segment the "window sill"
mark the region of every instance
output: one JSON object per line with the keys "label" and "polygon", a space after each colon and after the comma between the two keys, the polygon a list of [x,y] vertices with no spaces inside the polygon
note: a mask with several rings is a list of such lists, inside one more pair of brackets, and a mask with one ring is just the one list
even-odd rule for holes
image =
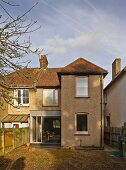
{"label": "window sill", "polygon": [[75,133],[74,136],[90,136],[90,134],[88,133]]}
{"label": "window sill", "polygon": [[22,105],[19,107],[29,107],[29,105]]}
{"label": "window sill", "polygon": [[17,106],[13,105],[16,107],[29,107],[29,104],[25,105],[17,105],[19,106],[15,105]]}
{"label": "window sill", "polygon": [[75,98],[91,98],[88,96],[75,96]]}
{"label": "window sill", "polygon": [[59,105],[51,105],[47,106],[43,105],[42,107],[59,107]]}

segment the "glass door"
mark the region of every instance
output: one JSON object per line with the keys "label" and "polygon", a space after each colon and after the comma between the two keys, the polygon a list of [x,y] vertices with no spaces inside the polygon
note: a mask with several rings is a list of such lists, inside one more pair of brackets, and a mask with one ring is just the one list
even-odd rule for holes
{"label": "glass door", "polygon": [[40,116],[33,116],[32,119],[32,142],[34,142],[41,143],[42,139],[42,117]]}
{"label": "glass door", "polygon": [[59,117],[43,117],[42,130],[42,143],[45,144],[60,144],[61,132],[61,122]]}

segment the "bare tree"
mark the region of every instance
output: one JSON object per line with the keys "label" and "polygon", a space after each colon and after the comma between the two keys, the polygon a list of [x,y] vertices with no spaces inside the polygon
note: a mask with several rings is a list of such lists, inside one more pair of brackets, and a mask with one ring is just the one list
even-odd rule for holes
{"label": "bare tree", "polygon": [[[0,85],[6,84],[6,82],[4,82],[4,76],[10,72],[10,70],[13,71],[22,68],[22,64],[23,64],[20,59],[25,56],[25,55],[30,53],[34,53],[38,54],[39,52],[39,50],[37,49],[33,50],[31,46],[32,45],[30,39],[31,38],[27,35],[40,28],[33,26],[38,22],[31,19],[29,23],[27,23],[27,15],[37,4],[37,3],[33,5],[30,9],[21,15],[16,17],[13,17],[6,8],[7,5],[13,8],[15,8],[19,5],[13,4],[12,4],[9,2],[4,0],[0,0],[0,8],[3,10],[7,17],[4,19],[5,17],[0,14]],[[0,92],[0,105],[2,105],[3,101],[1,98],[2,96],[7,103],[11,102],[12,100],[13,99],[9,96],[7,91],[2,89]],[[28,37],[29,38],[25,39],[24,38]]]}

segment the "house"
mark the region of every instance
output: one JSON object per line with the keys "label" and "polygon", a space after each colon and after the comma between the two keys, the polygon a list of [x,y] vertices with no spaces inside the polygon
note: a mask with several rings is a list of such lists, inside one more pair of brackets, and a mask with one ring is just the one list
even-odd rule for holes
{"label": "house", "polygon": [[107,73],[107,71],[96,65],[88,61],[83,58],[79,58],[66,66],[61,68],[48,68],[48,62],[47,57],[44,55],[40,57],[40,68],[25,68],[17,71],[8,75],[8,80],[10,87],[10,93],[14,94],[14,106],[18,107],[8,106],[8,115],[15,114],[21,115],[24,114],[30,114],[30,143],[37,144],[59,144],[63,147],[67,147],[84,146],[103,148],[104,144],[103,138],[104,130],[103,100],[103,80]]}
{"label": "house", "polygon": [[126,121],[126,103],[125,105],[126,97],[126,67],[124,67],[121,71],[121,60],[120,58],[116,58],[112,65],[112,80],[107,86],[104,90],[105,98],[105,109],[104,107],[105,115],[105,126],[108,127],[122,127]]}

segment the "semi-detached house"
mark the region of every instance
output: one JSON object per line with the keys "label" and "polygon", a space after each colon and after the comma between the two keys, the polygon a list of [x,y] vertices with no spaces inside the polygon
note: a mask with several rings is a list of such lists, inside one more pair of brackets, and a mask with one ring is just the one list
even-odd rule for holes
{"label": "semi-detached house", "polygon": [[10,93],[14,94],[15,99],[14,104],[15,107],[8,105],[8,114],[2,121],[5,125],[14,123],[12,124],[16,127],[27,126],[28,121],[27,121],[29,114],[30,116],[29,122],[30,126],[30,143],[39,144],[58,144],[64,147],[74,147],[78,146],[94,147],[103,148],[104,144],[103,140],[104,136],[104,126],[103,103],[103,80],[107,73],[107,71],[96,65],[88,61],[83,58],[79,58],[66,66],[61,68],[51,68],[47,67],[48,65],[47,57],[44,55],[40,57],[40,68],[25,68],[12,73],[8,75],[8,80],[10,87]]}

